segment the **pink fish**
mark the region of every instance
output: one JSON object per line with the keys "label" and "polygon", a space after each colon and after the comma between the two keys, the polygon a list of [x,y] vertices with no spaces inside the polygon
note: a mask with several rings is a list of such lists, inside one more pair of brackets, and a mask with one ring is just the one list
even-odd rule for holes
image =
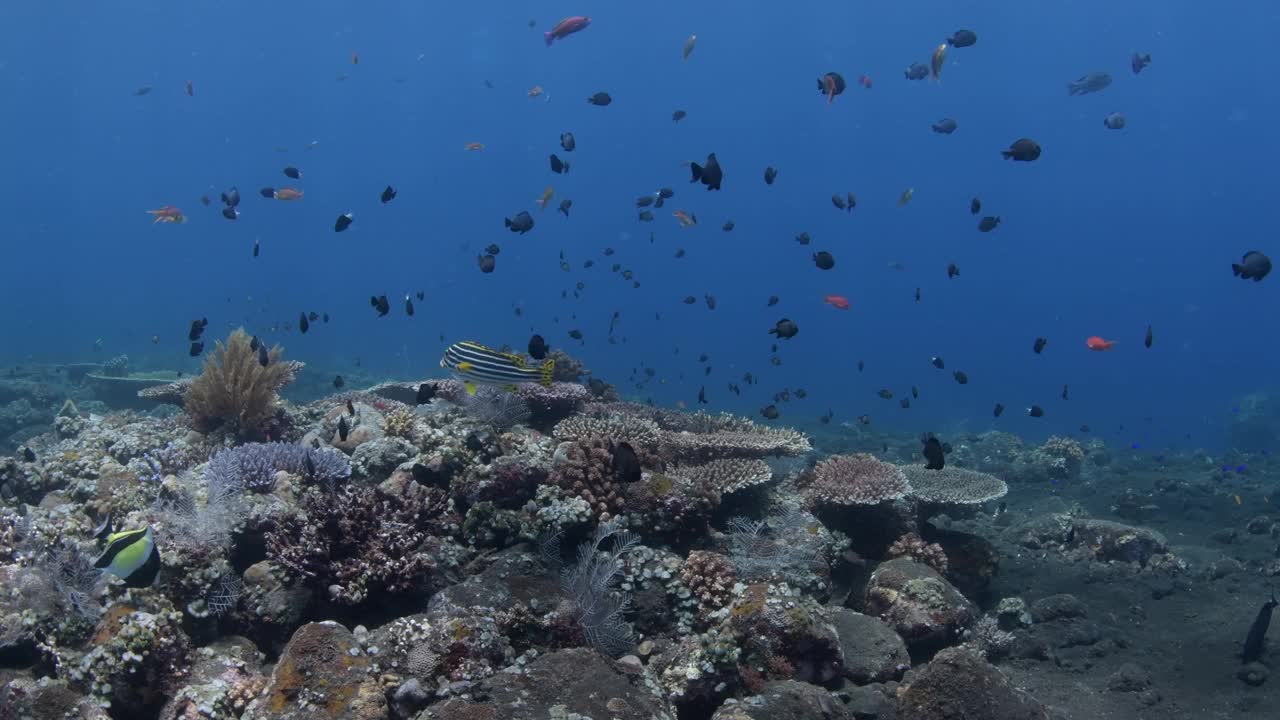
{"label": "pink fish", "polygon": [[590,24],[592,18],[584,16],[571,16],[562,20],[558,23],[549,31],[544,33],[544,39],[547,46],[551,46],[555,40],[564,38],[572,34],[587,28]]}

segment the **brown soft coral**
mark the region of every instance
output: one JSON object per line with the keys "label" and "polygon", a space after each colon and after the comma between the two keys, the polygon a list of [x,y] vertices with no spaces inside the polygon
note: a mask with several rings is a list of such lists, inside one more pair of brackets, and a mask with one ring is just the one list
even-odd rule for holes
{"label": "brown soft coral", "polygon": [[225,343],[219,342],[215,351],[206,357],[201,374],[190,383],[185,393],[184,408],[196,429],[205,432],[224,426],[238,436],[245,438],[259,438],[275,414],[279,390],[294,379],[295,365],[281,361],[282,349],[277,345],[267,353],[268,363],[263,365],[249,335],[241,328],[234,331]]}
{"label": "brown soft coral", "polygon": [[939,544],[926,542],[918,535],[914,533],[906,533],[893,543],[887,551],[887,559],[893,559],[903,557],[908,557],[932,568],[941,575],[945,575],[948,570],[948,560],[945,552]]}

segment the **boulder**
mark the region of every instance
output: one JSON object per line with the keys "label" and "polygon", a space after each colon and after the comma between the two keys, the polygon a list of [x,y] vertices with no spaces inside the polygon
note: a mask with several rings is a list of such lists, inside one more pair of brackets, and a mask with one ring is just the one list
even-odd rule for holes
{"label": "boulder", "polygon": [[866,590],[865,605],[869,613],[882,619],[901,637],[912,652],[928,653],[954,641],[977,616],[977,610],[970,601],[934,570],[909,558],[900,558],[880,564],[872,574]]}
{"label": "boulder", "polygon": [[759,694],[739,700],[729,700],[714,713],[711,720],[810,720],[817,717],[826,720],[852,720],[854,716],[828,691],[815,685],[789,680],[767,683]]}
{"label": "boulder", "polygon": [[389,716],[387,702],[381,686],[369,672],[370,660],[351,633],[340,624],[327,621],[307,624],[298,629],[285,647],[262,695],[249,705],[241,720],[380,720]]}
{"label": "boulder", "polygon": [[859,685],[897,680],[911,664],[906,646],[901,637],[882,620],[844,608],[831,608],[831,617],[840,641],[844,657],[844,676]]}
{"label": "boulder", "polygon": [[1025,693],[1015,688],[1001,672],[978,655],[966,649],[957,647],[942,650],[928,664],[911,672],[904,681],[904,688],[898,697],[897,720],[1049,720],[1050,714],[1046,707]]}

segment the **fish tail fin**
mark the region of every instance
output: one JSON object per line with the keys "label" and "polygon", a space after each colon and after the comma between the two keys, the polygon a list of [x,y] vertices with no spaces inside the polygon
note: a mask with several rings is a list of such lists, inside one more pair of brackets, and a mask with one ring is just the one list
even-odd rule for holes
{"label": "fish tail fin", "polygon": [[695,162],[691,162],[690,165],[691,173],[692,177],[691,182],[696,182],[701,179],[703,172],[703,168]]}
{"label": "fish tail fin", "polygon": [[1011,151],[1005,150],[1007,151],[1001,151],[1002,157],[1005,159],[1009,159],[1013,157],[1013,152]]}
{"label": "fish tail fin", "polygon": [[471,381],[465,381],[464,386],[466,391],[469,396],[475,396],[478,390],[477,384]]}
{"label": "fish tail fin", "polygon": [[1243,267],[1239,264],[1233,264],[1231,265],[1234,276],[1239,277],[1242,273]]}
{"label": "fish tail fin", "polygon": [[512,222],[510,218],[504,218],[504,223],[505,227],[509,228],[512,226]]}
{"label": "fish tail fin", "polygon": [[544,41],[546,46],[550,47],[553,43],[555,38],[552,32],[544,32]]}
{"label": "fish tail fin", "polygon": [[539,384],[549,387],[552,383],[555,364],[555,359],[549,359],[539,367]]}

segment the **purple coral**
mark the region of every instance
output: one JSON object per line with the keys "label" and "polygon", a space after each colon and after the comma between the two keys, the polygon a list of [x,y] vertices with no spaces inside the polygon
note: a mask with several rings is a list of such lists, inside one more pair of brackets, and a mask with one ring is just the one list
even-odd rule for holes
{"label": "purple coral", "polygon": [[906,476],[896,465],[880,461],[866,452],[857,454],[832,456],[819,463],[805,479],[803,492],[810,503],[816,505],[871,505],[904,497],[910,489]]}
{"label": "purple coral", "polygon": [[287,443],[252,443],[220,451],[211,457],[206,470],[206,479],[211,487],[236,488],[251,492],[268,493],[274,488],[275,475],[279,470],[298,475],[331,488],[339,481],[350,477],[351,467],[345,455],[331,450],[320,450]]}

